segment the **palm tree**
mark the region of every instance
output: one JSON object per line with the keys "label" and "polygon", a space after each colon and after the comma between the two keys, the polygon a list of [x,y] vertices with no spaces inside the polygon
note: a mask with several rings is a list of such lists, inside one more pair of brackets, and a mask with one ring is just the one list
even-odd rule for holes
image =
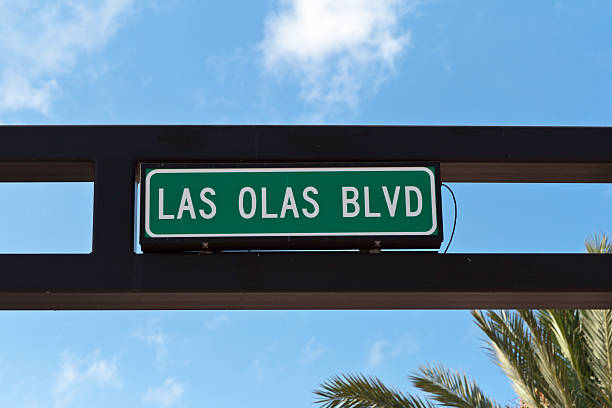
{"label": "palm tree", "polygon": [[608,254],[612,253],[612,242],[605,233],[600,235],[595,234],[585,241],[585,245],[587,252],[592,253],[597,253]]}
{"label": "palm tree", "polygon": [[[509,379],[520,401],[520,408],[595,408],[612,407],[612,310],[519,310],[515,311],[473,311],[472,315],[476,324],[484,334],[487,340],[488,350]],[[343,375],[332,377],[314,391],[317,397],[316,403],[325,408],[426,408],[447,407],[470,408],[503,408],[501,404],[486,396],[476,383],[463,373],[440,366],[427,365],[419,368],[409,376],[413,385],[424,393],[424,397],[403,393],[396,389],[388,387],[377,378],[360,375]],[[612,243],[605,235],[587,240],[587,251],[594,253],[612,253]]]}

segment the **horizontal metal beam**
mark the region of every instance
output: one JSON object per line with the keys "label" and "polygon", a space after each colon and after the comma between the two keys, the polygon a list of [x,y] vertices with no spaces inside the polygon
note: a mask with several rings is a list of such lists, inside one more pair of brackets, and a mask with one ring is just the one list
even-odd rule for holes
{"label": "horizontal metal beam", "polygon": [[0,182],[94,182],[94,163],[90,161],[68,161],[64,162],[32,161],[25,162],[0,162]]}
{"label": "horizontal metal beam", "polygon": [[602,127],[409,126],[258,126],[0,126],[0,161],[54,161],[139,159],[145,161],[256,161],[419,161],[501,163],[612,163],[612,128]]}
{"label": "horizontal metal beam", "polygon": [[545,308],[549,309],[598,308],[612,308],[612,294],[608,292],[568,292],[560,293],[538,292],[521,293],[511,292],[431,292],[427,293],[417,292],[270,292],[196,293],[191,292],[157,293],[7,293],[0,295],[0,310],[127,310],[203,310],[284,310],[377,309],[490,309],[500,308],[513,309]]}
{"label": "horizontal metal beam", "polygon": [[[442,182],[469,182],[522,183],[612,183],[612,163],[488,163],[442,162],[441,167]],[[35,162],[0,162],[0,182],[94,182],[94,162]]]}
{"label": "horizontal metal beam", "polygon": [[481,182],[504,183],[612,183],[612,163],[528,163],[524,162],[518,163],[466,163],[442,162],[441,167],[441,177],[443,182]]}
{"label": "horizontal metal beam", "polygon": [[594,127],[512,127],[430,126],[0,126],[0,181],[93,181],[94,174],[91,162],[95,160],[128,161],[135,167],[137,161],[251,162],[334,161],[441,161],[443,182],[612,182],[612,128]]}
{"label": "horizontal metal beam", "polygon": [[0,308],[49,308],[53,309],[138,308],[310,309],[332,308],[478,308],[483,306],[500,308],[536,306],[565,307],[570,304],[598,307],[612,307],[612,257],[605,255],[573,254],[446,254],[390,251],[377,254],[364,254],[353,252],[298,252],[226,253],[210,255],[188,254],[164,254],[118,255],[112,258],[99,255],[0,255],[0,268],[3,272],[0,282]]}

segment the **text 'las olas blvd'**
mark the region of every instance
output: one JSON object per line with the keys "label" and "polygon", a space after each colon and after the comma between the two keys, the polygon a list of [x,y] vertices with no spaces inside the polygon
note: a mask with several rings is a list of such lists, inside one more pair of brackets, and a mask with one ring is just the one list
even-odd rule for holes
{"label": "text 'las olas blvd'", "polygon": [[143,231],[145,238],[250,237],[272,236],[277,237],[388,235],[403,235],[439,236],[436,173],[436,166],[392,167],[234,168],[184,168],[165,165],[144,170],[146,175],[143,185]]}
{"label": "text 'las olas blvd'", "polygon": [[[337,203],[341,206],[343,218],[353,218],[361,215],[367,218],[378,218],[384,215],[392,218],[397,216],[414,217],[419,216],[423,209],[423,194],[419,187],[410,185],[402,186],[389,186],[383,185],[378,189],[367,186],[358,187],[352,186],[340,186]],[[315,218],[319,215],[321,208],[317,198],[319,191],[316,186],[307,186],[300,191],[296,191],[290,186],[285,186],[282,202],[271,203],[268,197],[268,187],[255,188],[246,186],[240,189],[235,200],[236,204],[235,208],[242,219],[250,219],[257,217],[264,219],[284,219],[288,217],[299,218]],[[183,187],[179,205],[172,207],[165,203],[164,195],[164,188],[158,188],[158,220],[178,220],[188,217],[195,219],[199,217],[205,220],[213,219],[217,214],[217,205],[215,201],[216,192],[214,188],[208,186],[195,191],[187,187]],[[372,208],[373,196],[377,194],[384,198],[385,208]],[[404,208],[398,211],[398,204],[401,195],[403,199]]]}

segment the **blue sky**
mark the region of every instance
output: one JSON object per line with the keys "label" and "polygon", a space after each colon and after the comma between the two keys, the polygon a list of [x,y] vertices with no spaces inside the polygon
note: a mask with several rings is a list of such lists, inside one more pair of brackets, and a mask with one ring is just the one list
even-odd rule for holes
{"label": "blue sky", "polygon": [[[611,125],[612,55],[610,20],[612,5],[602,0],[493,2],[485,0],[284,0],[212,2],[192,0],[0,1],[0,124],[339,124]],[[5,329],[0,340],[0,405],[8,407],[234,407],[312,407],[312,388],[331,375],[345,371],[376,375],[400,389],[410,390],[407,374],[422,363],[441,362],[472,374],[489,394],[505,402],[515,398],[504,377],[481,349],[483,342],[466,311],[250,311],[124,312],[2,312],[0,320]],[[583,252],[584,238],[595,232],[612,231],[610,185],[538,184],[453,184],[459,207],[457,230],[450,252]],[[90,252],[93,185],[82,183],[0,184],[0,253]],[[444,227],[448,237],[452,220],[451,198],[443,192]]]}

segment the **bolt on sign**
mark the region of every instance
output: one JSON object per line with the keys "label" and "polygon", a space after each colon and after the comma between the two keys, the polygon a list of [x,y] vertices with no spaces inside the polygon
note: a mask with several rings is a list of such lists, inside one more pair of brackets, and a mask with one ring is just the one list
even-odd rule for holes
{"label": "bolt on sign", "polygon": [[399,165],[346,164],[338,165],[303,164],[292,167],[273,165],[214,165],[193,164],[141,164],[142,185],[141,192],[141,221],[140,242],[144,251],[153,251],[245,249],[318,249],[439,248],[442,238],[439,163]]}

